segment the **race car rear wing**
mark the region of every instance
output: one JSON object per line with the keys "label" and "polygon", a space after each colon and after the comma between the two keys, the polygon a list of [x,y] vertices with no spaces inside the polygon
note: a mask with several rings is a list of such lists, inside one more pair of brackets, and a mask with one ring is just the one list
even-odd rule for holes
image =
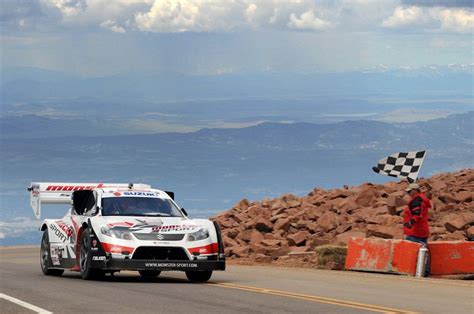
{"label": "race car rear wing", "polygon": [[93,190],[99,188],[118,188],[151,189],[151,186],[147,184],[111,183],[85,183],[41,182],[32,182],[29,188],[27,189],[30,193],[30,204],[37,219],[40,219],[41,215],[41,204],[72,204],[72,200],[71,196],[74,191],[89,190]]}

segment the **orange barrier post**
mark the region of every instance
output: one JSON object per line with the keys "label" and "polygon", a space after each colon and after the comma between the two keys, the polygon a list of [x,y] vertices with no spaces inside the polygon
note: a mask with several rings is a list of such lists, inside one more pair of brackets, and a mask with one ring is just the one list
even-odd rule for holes
{"label": "orange barrier post", "polygon": [[429,242],[428,247],[430,251],[431,263],[431,275],[444,275],[467,274],[474,274],[474,242],[462,241],[441,241],[437,242]]}
{"label": "orange barrier post", "polygon": [[417,243],[401,240],[390,240],[374,238],[351,238],[348,243],[348,250],[345,265],[345,269],[352,270],[374,272],[392,273],[414,275],[416,271],[417,254],[421,245]]}
{"label": "orange barrier post", "polygon": [[405,274],[414,276],[416,273],[416,271],[418,252],[421,247],[421,244],[409,241],[401,240],[393,240],[392,260],[391,264],[392,268],[392,272],[400,274]]}

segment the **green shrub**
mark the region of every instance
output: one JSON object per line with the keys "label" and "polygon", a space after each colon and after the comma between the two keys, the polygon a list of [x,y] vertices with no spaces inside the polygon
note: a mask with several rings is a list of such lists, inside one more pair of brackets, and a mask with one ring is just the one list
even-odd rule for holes
{"label": "green shrub", "polygon": [[315,249],[317,256],[318,268],[331,269],[339,269],[339,270],[344,268],[345,261],[347,253],[347,247],[342,246],[328,245],[322,245],[324,246],[319,246]]}

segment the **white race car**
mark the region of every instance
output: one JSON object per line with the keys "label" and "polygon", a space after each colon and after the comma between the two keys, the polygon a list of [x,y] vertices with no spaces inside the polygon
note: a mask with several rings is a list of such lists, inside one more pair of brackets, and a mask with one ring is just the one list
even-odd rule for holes
{"label": "white race car", "polygon": [[174,193],[153,189],[147,184],[88,183],[58,183],[34,182],[28,189],[31,196],[31,205],[37,218],[41,217],[41,204],[71,204],[71,208],[62,219],[45,219],[41,226],[43,233],[40,252],[41,269],[45,275],[61,275],[65,270],[80,271],[82,278],[87,279],[99,278],[105,274],[126,270],[138,271],[143,278],[150,279],[157,277],[161,271],[168,271],[172,270],[185,271],[188,279],[195,282],[204,282],[209,280],[214,270],[225,270],[225,256],[219,226],[208,219],[189,219],[185,210],[177,206],[174,200]]}

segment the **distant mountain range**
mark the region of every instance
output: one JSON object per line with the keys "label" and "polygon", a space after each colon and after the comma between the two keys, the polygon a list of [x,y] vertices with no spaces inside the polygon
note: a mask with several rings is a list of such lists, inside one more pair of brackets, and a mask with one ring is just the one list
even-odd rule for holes
{"label": "distant mountain range", "polygon": [[430,66],[419,68],[400,68],[392,69],[381,67],[366,71],[337,73],[323,73],[305,74],[273,72],[191,76],[173,73],[151,74],[137,74],[131,73],[102,77],[85,78],[54,71],[31,68],[2,68],[1,75],[2,101],[25,101],[43,99],[54,100],[60,98],[70,99],[88,97],[97,99],[120,100],[152,99],[165,100],[233,97],[233,98],[270,96],[277,97],[293,95],[306,96],[324,93],[359,94],[402,93],[417,94],[429,91],[437,92],[446,91],[472,91],[473,77],[473,65],[452,65],[450,66]]}

